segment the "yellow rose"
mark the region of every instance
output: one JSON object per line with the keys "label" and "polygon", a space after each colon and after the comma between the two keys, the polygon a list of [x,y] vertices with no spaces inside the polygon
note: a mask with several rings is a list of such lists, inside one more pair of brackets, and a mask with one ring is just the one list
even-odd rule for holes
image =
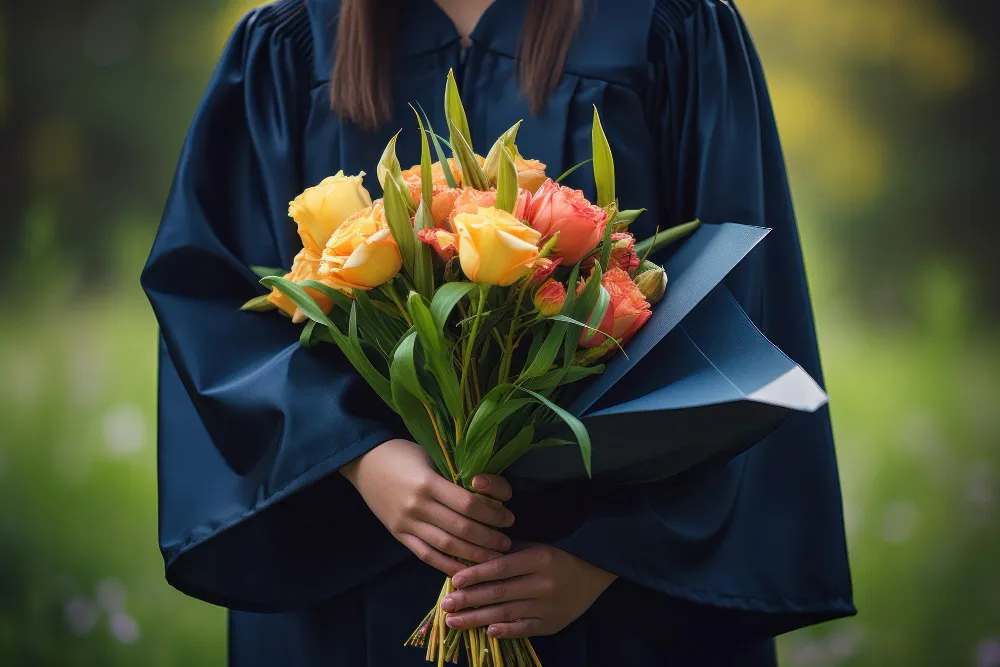
{"label": "yellow rose", "polygon": [[539,257],[537,244],[541,237],[540,233],[523,223],[507,212],[493,208],[479,207],[476,213],[461,213],[455,216],[453,223],[458,237],[459,257],[463,272],[473,282],[492,285],[507,286],[516,282],[531,271]]}
{"label": "yellow rose", "polygon": [[345,220],[355,213],[372,205],[369,193],[362,185],[364,171],[356,176],[347,176],[342,171],[324,180],[318,185],[306,190],[289,204],[289,216],[296,222],[299,235],[305,248],[309,248],[314,254],[319,255],[329,239]]}
{"label": "yellow rose", "polygon": [[515,166],[518,176],[518,182],[520,187],[532,194],[536,192],[547,179],[545,171],[547,165],[537,160],[527,159],[518,156],[515,160]]}
{"label": "yellow rose", "polygon": [[[308,280],[321,282],[337,289],[342,289],[319,276],[321,257],[307,248],[303,248],[295,258],[290,272],[284,276],[288,280],[298,284]],[[275,287],[267,300],[292,318],[296,323],[300,323],[307,318],[286,295]],[[305,291],[316,301],[324,313],[329,313],[333,306],[332,300],[321,292],[312,288],[306,287]]]}
{"label": "yellow rose", "polygon": [[368,290],[387,282],[400,271],[402,264],[400,253],[386,221],[382,201],[378,200],[371,206],[350,217],[332,234],[322,254],[320,270],[320,277],[338,287]]}

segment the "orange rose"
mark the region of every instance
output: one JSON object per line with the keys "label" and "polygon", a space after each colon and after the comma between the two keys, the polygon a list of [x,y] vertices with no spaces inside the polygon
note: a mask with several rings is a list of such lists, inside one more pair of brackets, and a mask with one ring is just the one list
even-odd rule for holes
{"label": "orange rose", "polygon": [[532,197],[528,223],[543,235],[543,242],[559,234],[558,242],[552,256],[561,258],[568,264],[575,264],[596,247],[603,238],[608,215],[605,210],[590,203],[581,191],[561,186],[550,179],[545,181],[536,194]]}
{"label": "orange rose", "polygon": [[[288,280],[297,284],[310,280],[321,282],[335,288],[328,280],[323,280],[319,274],[321,257],[308,248],[303,248],[295,258],[290,272],[283,277]],[[275,287],[267,300],[291,318],[298,324],[305,320],[305,315],[299,311],[291,299]],[[308,287],[304,290],[313,298],[324,312],[328,314],[333,306],[332,300],[317,290]]]}
{"label": "orange rose", "polygon": [[[447,186],[448,184],[441,162],[436,162],[432,164],[432,184],[435,186]],[[418,164],[401,172],[404,179],[408,181],[415,178],[419,184],[421,177],[421,166]],[[462,180],[461,171],[457,162],[453,157],[447,160],[457,186],[461,186]],[[476,158],[480,166],[484,165],[486,159],[476,154]]]}
{"label": "orange rose", "polygon": [[[453,221],[455,216],[462,213],[476,213],[479,208],[489,208],[495,206],[496,198],[496,190],[483,191],[465,187],[454,201],[454,208],[449,219]],[[515,206],[514,217],[523,221],[527,216],[530,209],[531,195],[527,190],[521,189]]]}
{"label": "orange rose", "polygon": [[580,345],[584,348],[592,348],[600,345],[607,340],[607,334],[624,344],[644,325],[651,315],[650,305],[639,289],[626,272],[616,266],[603,274],[602,284],[610,295],[610,302],[604,317],[598,328],[599,332],[594,333],[589,340],[585,340],[588,330],[582,331]]}
{"label": "orange rose", "polygon": [[542,285],[535,294],[533,301],[539,312],[546,316],[558,314],[562,310],[567,294],[566,288],[560,282],[550,279]]}
{"label": "orange rose", "polygon": [[[450,188],[445,185],[434,185],[432,189],[431,214],[436,227],[446,226],[454,208],[456,199],[460,196],[461,190]],[[419,206],[422,194],[422,186],[419,177],[411,177],[405,179],[415,206]]]}
{"label": "orange rose", "polygon": [[530,193],[534,194],[548,178],[545,173],[546,165],[538,160],[526,159],[518,156],[515,160],[515,166],[518,176],[518,182],[520,187],[525,189]]}

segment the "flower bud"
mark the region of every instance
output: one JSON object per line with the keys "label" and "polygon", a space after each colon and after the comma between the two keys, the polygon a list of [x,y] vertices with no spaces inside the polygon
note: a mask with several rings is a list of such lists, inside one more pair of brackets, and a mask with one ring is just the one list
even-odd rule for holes
{"label": "flower bud", "polygon": [[551,316],[560,313],[563,307],[567,294],[565,287],[560,282],[550,279],[540,287],[535,294],[534,299],[534,303],[539,312],[545,316]]}
{"label": "flower bud", "polygon": [[663,297],[668,281],[665,270],[659,266],[638,275],[634,279],[635,283],[648,302],[652,305],[657,304]]}

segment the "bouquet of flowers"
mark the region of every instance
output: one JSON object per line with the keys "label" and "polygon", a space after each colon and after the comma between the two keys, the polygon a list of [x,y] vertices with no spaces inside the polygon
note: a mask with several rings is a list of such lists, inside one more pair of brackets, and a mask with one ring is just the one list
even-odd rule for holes
{"label": "bouquet of flowers", "polygon": [[[289,207],[303,244],[290,272],[254,267],[271,292],[246,303],[245,310],[279,309],[303,326],[302,344],[335,343],[386,404],[401,417],[413,439],[423,447],[446,478],[471,490],[471,478],[480,473],[498,474],[531,453],[576,443],[578,467],[591,474],[591,435],[581,418],[598,396],[579,409],[567,409],[569,386],[600,375],[609,361],[648,323],[667,286],[666,270],[646,257],[696,230],[697,220],[639,242],[627,230],[642,210],[620,210],[616,195],[613,157],[595,107],[592,133],[596,202],[567,187],[544,175],[545,165],[522,157],[516,144],[518,123],[498,138],[484,158],[474,153],[466,115],[453,77],[448,77],[445,100],[448,140],[435,134],[427,117],[415,112],[422,144],[420,165],[403,171],[391,139],[376,169],[384,198],[373,202],[362,184],[363,173],[348,177],[341,173],[302,193]],[[455,661],[463,648],[472,667],[540,666],[529,640],[496,640],[483,629],[455,630],[448,627],[439,600],[454,590],[448,579],[435,606],[419,624],[406,644],[425,647],[428,661]],[[640,353],[644,354],[673,327],[658,327]],[[696,298],[682,313],[669,308],[668,316],[679,320],[701,300]],[[734,259],[708,287],[714,286],[736,264]]]}

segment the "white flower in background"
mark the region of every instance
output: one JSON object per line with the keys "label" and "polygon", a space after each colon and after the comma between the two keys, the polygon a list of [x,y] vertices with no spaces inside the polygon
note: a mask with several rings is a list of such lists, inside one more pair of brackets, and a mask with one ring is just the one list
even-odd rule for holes
{"label": "white flower in background", "polygon": [[105,612],[109,614],[121,613],[125,611],[127,595],[127,590],[124,584],[119,580],[111,578],[100,581],[96,587],[95,596],[98,606]]}
{"label": "white flower in background", "polygon": [[109,619],[108,624],[109,632],[114,639],[123,644],[132,644],[139,640],[140,634],[140,630],[138,624],[134,618],[125,612],[113,614]]}
{"label": "white flower in background", "polygon": [[966,498],[969,503],[980,507],[987,508],[993,505],[995,498],[995,490],[993,470],[990,462],[985,460],[975,461],[971,466],[967,479],[965,491]]}
{"label": "white flower in background", "polygon": [[69,629],[74,635],[81,636],[89,634],[94,628],[99,620],[100,612],[91,600],[81,595],[70,599],[64,607],[64,617]]}
{"label": "white flower in background", "polygon": [[857,654],[863,642],[865,633],[863,625],[853,620],[844,620],[838,622],[827,636],[826,641],[828,653],[838,661],[850,658]]}
{"label": "white flower in background", "polygon": [[977,647],[975,659],[976,661],[976,667],[1000,667],[1000,639],[996,638],[988,638],[982,640]]}
{"label": "white flower in background", "polygon": [[897,501],[888,505],[883,512],[882,523],[882,535],[884,540],[889,543],[896,544],[906,542],[912,537],[918,523],[918,510],[911,501]]}
{"label": "white flower in background", "polygon": [[72,404],[77,407],[86,407],[93,406],[100,398],[104,389],[107,372],[108,362],[106,350],[98,344],[93,342],[84,342],[74,348],[69,358],[67,379],[69,399]]}
{"label": "white flower in background", "polygon": [[145,446],[147,438],[147,427],[145,418],[140,408],[132,404],[122,404],[111,409],[105,415],[103,425],[104,440],[108,453],[115,457],[126,457],[136,453]]}

